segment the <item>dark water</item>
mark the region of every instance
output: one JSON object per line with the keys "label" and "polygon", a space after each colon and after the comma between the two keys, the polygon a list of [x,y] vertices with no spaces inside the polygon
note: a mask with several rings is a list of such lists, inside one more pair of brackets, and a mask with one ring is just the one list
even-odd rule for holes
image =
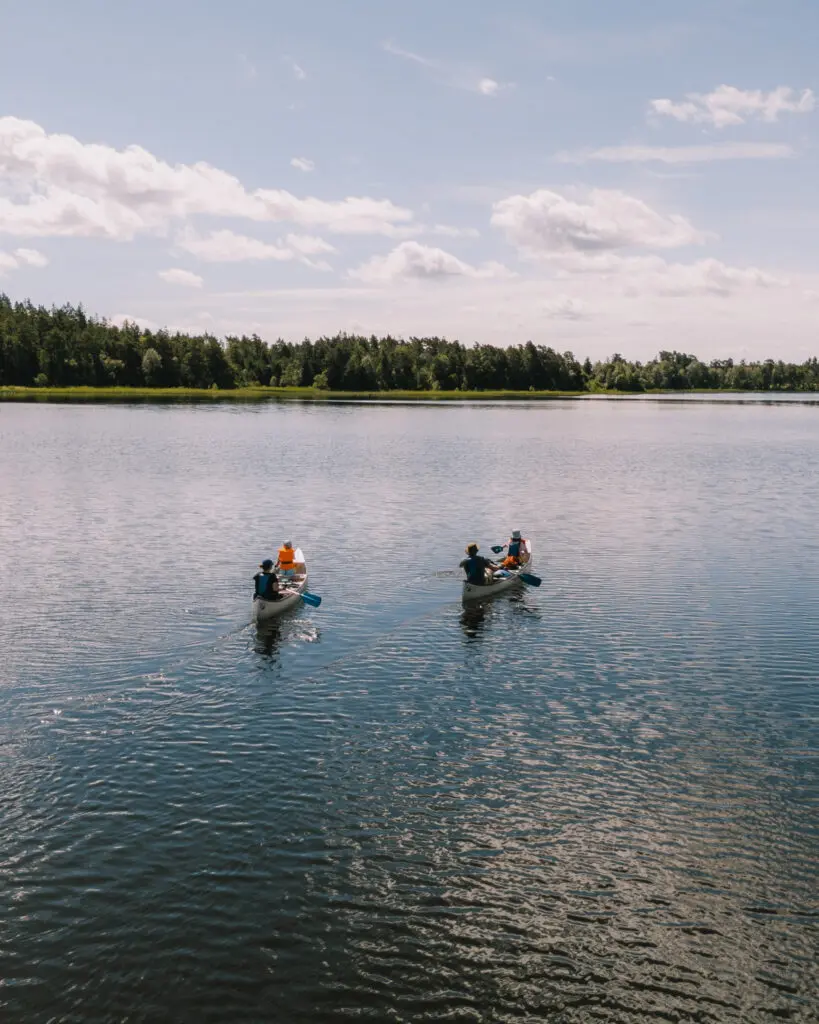
{"label": "dark water", "polygon": [[[819,406],[556,402],[527,407],[300,406],[162,407],[0,406],[0,1021],[216,1021],[808,1022],[817,1020],[819,769]],[[542,585],[465,613],[452,569],[469,539],[486,548],[517,526],[533,539]],[[259,561],[288,536],[305,549],[321,609],[303,608],[263,633],[249,627],[248,581]]]}

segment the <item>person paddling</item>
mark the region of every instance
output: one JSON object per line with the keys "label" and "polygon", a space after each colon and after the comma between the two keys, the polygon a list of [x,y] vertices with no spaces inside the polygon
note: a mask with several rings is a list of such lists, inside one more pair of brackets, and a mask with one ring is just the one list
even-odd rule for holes
{"label": "person paddling", "polygon": [[467,579],[470,584],[481,586],[487,584],[487,572],[493,572],[500,567],[495,563],[478,554],[479,548],[476,543],[470,543],[465,550],[468,557],[460,562],[460,567],[464,569]]}
{"label": "person paddling", "polygon": [[277,570],[278,568],[284,577],[292,577],[295,573],[295,554],[291,540],[286,540],[278,552]]}
{"label": "person paddling", "polygon": [[258,573],[253,577],[255,586],[255,592],[254,596],[264,600],[273,601],[278,600],[279,596],[279,587],[278,578],[273,569],[273,563],[271,559],[265,559],[259,568],[263,571]]}
{"label": "person paddling", "polygon": [[503,568],[512,569],[519,568],[526,560],[526,547],[527,543],[526,539],[522,538],[519,530],[513,530],[511,536],[507,550],[507,556],[501,564]]}

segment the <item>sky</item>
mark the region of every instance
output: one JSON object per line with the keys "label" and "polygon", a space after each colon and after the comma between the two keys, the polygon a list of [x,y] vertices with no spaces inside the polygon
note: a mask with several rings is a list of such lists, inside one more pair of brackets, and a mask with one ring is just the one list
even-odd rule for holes
{"label": "sky", "polygon": [[504,345],[531,341],[594,359],[616,353],[642,360],[669,348],[711,358],[803,360],[819,353],[819,4],[814,0],[505,0],[415,0],[411,5],[387,0],[208,0],[71,0],[0,0],[4,38],[0,71],[0,292],[40,304],[78,304],[107,319],[223,336],[255,332],[268,341],[347,333],[418,335]]}

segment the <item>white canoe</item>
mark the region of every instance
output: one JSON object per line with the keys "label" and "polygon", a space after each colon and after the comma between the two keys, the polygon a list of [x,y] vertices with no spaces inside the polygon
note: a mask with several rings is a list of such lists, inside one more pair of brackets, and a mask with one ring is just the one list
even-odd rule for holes
{"label": "white canoe", "polygon": [[462,596],[464,601],[489,598],[509,589],[514,586],[520,584],[520,572],[531,572],[533,560],[532,545],[528,540],[525,546],[526,559],[520,568],[516,570],[508,570],[508,575],[491,577],[486,584],[480,585],[464,582]]}
{"label": "white canoe", "polygon": [[264,622],[280,615],[297,605],[301,603],[301,594],[306,590],[308,579],[306,564],[301,549],[297,548],[295,552],[295,575],[291,577],[285,577],[278,573],[280,592],[278,600],[270,601],[254,596],[252,603],[252,622],[257,623]]}

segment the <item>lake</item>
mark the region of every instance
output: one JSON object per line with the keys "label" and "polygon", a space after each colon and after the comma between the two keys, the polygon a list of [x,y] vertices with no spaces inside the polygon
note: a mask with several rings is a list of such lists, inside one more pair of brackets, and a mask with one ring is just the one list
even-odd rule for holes
{"label": "lake", "polygon": [[[331,403],[148,405],[0,404],[0,1019],[9,1022],[451,1021],[456,1022],[809,1022],[819,1015],[815,962],[819,938],[819,403],[644,401],[438,405]],[[487,551],[517,527],[532,540],[542,586],[507,593],[476,609],[462,607],[457,565],[471,539]],[[249,624],[253,572],[288,537],[304,549],[320,609],[303,607],[260,632]]]}

